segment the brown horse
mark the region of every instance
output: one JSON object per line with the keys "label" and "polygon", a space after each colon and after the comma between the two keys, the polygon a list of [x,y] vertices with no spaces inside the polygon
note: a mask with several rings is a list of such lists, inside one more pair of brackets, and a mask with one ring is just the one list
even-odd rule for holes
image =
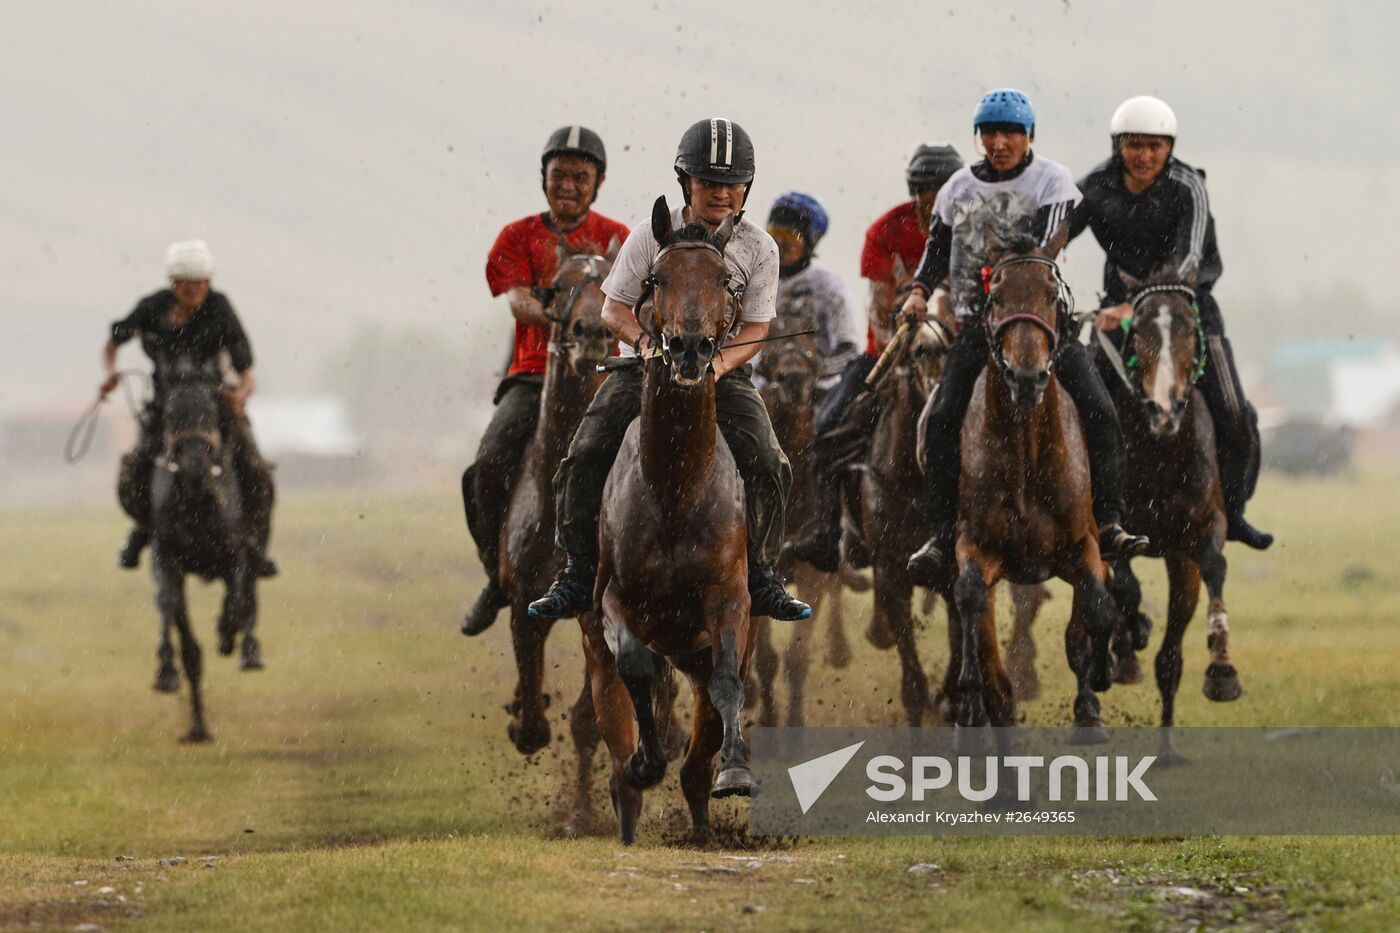
{"label": "brown horse", "polygon": [[941,371],[944,346],[931,325],[924,325],[890,351],[896,354],[893,364],[875,390],[879,411],[866,461],[860,468],[860,510],[863,541],[871,556],[874,585],[874,606],[867,638],[879,648],[886,634],[897,650],[901,666],[901,697],[909,725],[919,725],[930,710],[929,683],[918,654],[912,602],[916,581],[907,566],[907,556],[928,536],[914,503],[918,502],[922,480],[918,462],[917,419]]}
{"label": "brown horse", "polygon": [[[559,560],[552,536],[555,502],[550,483],[601,380],[595,369],[611,352],[612,340],[600,317],[604,298],[600,285],[621,247],[615,238],[603,256],[591,249],[574,250],[561,238],[558,248],[558,270],[552,284],[557,296],[549,315],[552,321],[538,427],[522,458],[511,492],[501,531],[499,580],[510,601],[512,643],[519,679],[510,705],[509,737],[522,754],[532,754],[548,744],[551,732],[545,713],[549,697],[543,691],[545,643],[552,625],[528,616],[527,604],[551,579]],[[571,727],[580,758],[576,807],[588,808],[593,756],[598,740],[590,693],[586,684],[571,714]]]}
{"label": "brown horse", "polygon": [[[1154,663],[1161,700],[1161,760],[1179,760],[1172,746],[1174,702],[1182,671],[1182,639],[1197,606],[1202,578],[1209,594],[1207,645],[1211,655],[1203,690],[1208,699],[1228,702],[1241,696],[1240,682],[1229,655],[1229,631],[1224,601],[1226,520],[1215,452],[1214,428],[1203,398],[1194,386],[1206,362],[1206,349],[1191,283],[1154,275],[1149,284],[1123,276],[1133,296],[1133,315],[1121,352],[1100,334],[1100,361],[1114,372],[1105,376],[1122,424],[1125,444],[1125,496],[1130,527],[1145,529],[1152,542],[1148,555],[1165,559],[1169,582],[1167,629]],[[1110,588],[1121,614],[1120,630],[1113,643],[1120,665],[1137,666],[1133,651],[1145,649],[1151,622],[1141,611],[1141,591],[1128,559],[1114,560]]]}
{"label": "brown horse", "polygon": [[[732,454],[717,427],[716,384],[710,366],[737,314],[723,252],[734,228],[731,216],[713,234],[697,223],[673,232],[664,196],[654,206],[651,229],[660,247],[637,310],[658,352],[644,363],[641,416],[631,425],[606,483],[600,518],[600,558],[594,596],[599,610],[580,619],[598,723],[612,758],[611,791],[622,843],[634,843],[644,789],[660,782],[667,768],[656,725],[653,697],[659,674],[658,654],[687,675],[692,687],[694,714],[689,747],[679,772],[697,838],[709,835],[709,796],[750,795],[755,789],[740,721],[744,697],[744,678],[753,648],[747,582],[745,492]],[[714,753],[722,755],[719,775],[714,776]],[[650,324],[641,308],[652,297]]]}
{"label": "brown horse", "polygon": [[1095,691],[1107,690],[1111,682],[1110,642],[1115,620],[1091,506],[1087,452],[1073,404],[1054,379],[1053,366],[1060,335],[1059,314],[1068,312],[1063,283],[1053,256],[1058,246],[1036,249],[1033,243],[1014,243],[992,250],[986,315],[978,326],[988,327],[989,365],[978,381],[962,429],[956,578],[947,591],[950,605],[950,662],[944,690],[955,702],[957,727],[1010,726],[1015,721],[1012,683],[1002,663],[996,637],[993,588],[998,579],[1033,585],[1057,575],[1075,589],[1066,642],[1067,653],[1079,685],[1074,707],[1075,741],[1106,741]]}
{"label": "brown horse", "polygon": [[[822,352],[814,336],[802,335],[771,343],[759,359],[755,372],[764,380],[760,393],[771,418],[774,431],[791,464],[794,477],[787,508],[788,514],[799,519],[788,523],[787,536],[790,541],[802,540],[809,531],[800,518],[814,512],[817,500],[813,447],[817,384],[824,374]],[[825,573],[786,554],[780,570],[793,581],[816,618],[824,606],[828,606],[828,655],[839,661],[849,659],[849,646],[844,646],[844,617],[841,597],[842,577],[836,573]],[[787,726],[805,725],[804,698],[814,633],[806,625],[790,630],[790,638],[780,659],[788,689]],[[759,724],[769,726],[778,724],[776,685],[780,657],[773,644],[771,619],[756,619],[754,666],[758,685]],[[816,322],[799,314],[779,314],[770,328],[770,336],[784,336],[812,329]]]}

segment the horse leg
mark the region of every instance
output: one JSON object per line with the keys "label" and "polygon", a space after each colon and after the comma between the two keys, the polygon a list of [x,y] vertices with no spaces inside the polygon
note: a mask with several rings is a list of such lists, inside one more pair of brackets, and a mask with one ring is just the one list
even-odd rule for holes
{"label": "horse leg", "polygon": [[[783,655],[783,667],[789,696],[786,725],[790,727],[800,727],[805,725],[805,686],[810,667],[813,633],[809,626],[796,626],[791,628],[787,645]],[[809,591],[813,594],[810,602],[812,606],[814,616],[818,615],[833,590],[834,575],[820,573],[811,568],[804,572],[802,591],[804,595]],[[832,600],[833,606],[839,605],[839,594]]]}
{"label": "horse leg", "polygon": [[840,572],[824,577],[823,586],[830,595],[830,608],[827,614],[825,657],[826,664],[835,669],[843,669],[849,665],[852,659],[852,652],[845,631],[844,602],[842,598],[842,578]]}
{"label": "horse leg", "polygon": [[749,767],[749,750],[742,733],[741,715],[743,702],[742,651],[747,651],[748,621],[746,613],[741,613],[737,604],[731,603],[719,611],[721,616],[714,629],[718,637],[713,639],[713,671],[707,686],[708,697],[719,714],[722,722],[722,733],[720,770],[711,789],[711,795],[718,798],[734,795],[751,796],[757,788]]}
{"label": "horse leg", "polygon": [[165,627],[174,627],[179,636],[182,665],[191,688],[191,727],[181,741],[188,743],[210,742],[211,736],[205,723],[201,689],[202,667],[202,652],[190,626],[185,595],[184,574],[161,554],[161,549],[158,544],[153,553],[158,605]]}
{"label": "horse leg", "polygon": [[1102,723],[1098,698],[1094,694],[1108,689],[1112,681],[1112,663],[1111,642],[1117,620],[1117,610],[1105,585],[1107,574],[1094,538],[1085,537],[1078,565],[1071,569],[1067,578],[1073,587],[1074,597],[1070,623],[1066,630],[1066,650],[1070,665],[1077,678],[1077,693],[1074,705],[1074,725],[1071,742],[1075,744],[1098,744],[1108,740],[1108,734]]}
{"label": "horse leg", "polygon": [[955,749],[968,749],[972,738],[962,730],[988,725],[982,665],[982,633],[987,630],[984,617],[993,611],[991,588],[996,582],[994,566],[984,568],[976,557],[969,557],[965,562],[954,586],[954,595],[962,631],[961,657],[958,684],[961,706],[955,729]]}
{"label": "horse leg", "polygon": [[180,687],[180,675],[174,664],[174,652],[171,640],[171,624],[165,613],[160,612],[160,639],[157,653],[158,659],[158,671],[152,688],[158,692],[177,693]]}
{"label": "horse leg", "polygon": [[1165,765],[1183,761],[1173,748],[1172,731],[1174,724],[1174,703],[1182,672],[1182,648],[1184,635],[1198,604],[1201,579],[1201,570],[1194,557],[1178,552],[1168,554],[1166,560],[1169,584],[1169,598],[1167,628],[1155,660],[1155,669],[1162,707],[1158,757]]}
{"label": "horse leg", "polygon": [[251,565],[250,558],[246,555],[240,560],[226,597],[226,612],[231,598],[235,591],[239,596],[231,600],[239,621],[239,629],[242,633],[240,669],[244,671],[264,670],[265,665],[260,648],[260,643],[254,634],[257,612],[257,576]]}
{"label": "horse leg", "polygon": [[1209,597],[1207,642],[1211,658],[1206,674],[1204,693],[1209,700],[1220,702],[1233,701],[1241,695],[1242,689],[1236,670],[1230,658],[1228,620],[1223,597],[1223,590],[1226,574],[1226,560],[1218,544],[1212,540],[1202,549],[1199,564]]}
{"label": "horse leg", "polygon": [[591,693],[598,731],[608,748],[611,761],[610,794],[618,824],[619,838],[624,845],[634,844],[642,806],[642,793],[626,777],[626,757],[631,755],[636,745],[637,737],[631,700],[626,687],[618,673],[612,656],[603,640],[601,625],[596,625],[585,631],[583,640],[587,659],[588,687]]}
{"label": "horse leg", "polygon": [[588,675],[586,670],[580,694],[570,713],[570,730],[577,756],[577,766],[573,800],[564,830],[565,836],[574,837],[586,834],[595,820],[592,806],[593,760],[601,738]]}
{"label": "horse leg", "polygon": [[523,755],[531,755],[546,747],[551,739],[551,731],[545,711],[549,702],[543,693],[545,643],[551,629],[550,625],[529,617],[525,603],[516,599],[511,606],[511,634],[518,678],[514,700],[508,708],[512,715],[507,729],[510,740]]}
{"label": "horse leg", "polygon": [[779,664],[779,657],[772,640],[772,627],[768,619],[754,621],[755,644],[754,669],[748,677],[749,685],[745,692],[746,706],[751,706],[756,692],[760,707],[758,721],[761,726],[775,726],[778,720],[777,702],[775,690]]}
{"label": "horse leg", "polygon": [[992,726],[1002,728],[1014,725],[1014,693],[1013,682],[1001,658],[996,628],[995,593],[989,587],[985,611],[979,620],[980,629],[978,634],[979,664],[983,682],[988,716]]}
{"label": "horse leg", "polygon": [[939,590],[947,610],[948,661],[942,684],[932,702],[935,720],[942,725],[953,725],[957,720],[961,709],[958,684],[961,674],[962,636],[961,617],[958,611],[956,601],[951,589]]}
{"label": "horse leg", "polygon": [[658,737],[667,761],[675,760],[685,751],[689,743],[689,737],[684,731],[675,707],[679,694],[679,688],[672,667],[664,663],[658,663],[659,672],[653,692],[654,715],[657,719]]}
{"label": "horse leg", "polygon": [[713,702],[707,685],[713,680],[713,660],[709,652],[701,651],[688,659],[687,672],[693,691],[692,725],[689,745],[679,770],[680,784],[692,818],[693,840],[696,844],[707,844],[710,837],[709,803],[714,782],[714,758],[724,744],[724,722]]}
{"label": "horse leg", "polygon": [[1112,650],[1116,663],[1114,681],[1123,684],[1136,684],[1143,679],[1136,653],[1147,648],[1152,622],[1141,610],[1142,597],[1140,584],[1132,568],[1130,559],[1120,558],[1113,562],[1108,588],[1117,608],[1118,618],[1112,643]]}
{"label": "horse leg", "polygon": [[883,607],[883,614],[894,637],[901,668],[901,697],[908,725],[917,726],[921,724],[930,704],[928,679],[919,657],[911,608],[914,586],[902,568],[885,567],[876,579],[876,605]]}
{"label": "horse leg", "polygon": [[1109,740],[1101,718],[1099,701],[1090,685],[1089,673],[1092,661],[1092,644],[1086,620],[1085,595],[1077,587],[1074,591],[1070,619],[1065,631],[1065,646],[1068,663],[1076,678],[1076,695],[1073,705],[1073,727],[1070,740],[1072,744],[1099,744]]}
{"label": "horse leg", "polygon": [[637,722],[639,738],[636,749],[625,763],[624,776],[638,790],[656,786],[664,777],[667,765],[665,752],[660,743],[655,717],[654,689],[662,660],[637,638],[626,625],[619,625],[617,630],[616,669],[630,696]]}
{"label": "horse leg", "polygon": [[1041,686],[1036,667],[1037,651],[1032,632],[1033,624],[1043,603],[1048,597],[1048,592],[1041,584],[1027,585],[1012,584],[1010,588],[1014,612],[1014,624],[1012,636],[1007,648],[1007,665],[1014,688],[1015,696],[1023,700],[1037,699],[1041,692]]}

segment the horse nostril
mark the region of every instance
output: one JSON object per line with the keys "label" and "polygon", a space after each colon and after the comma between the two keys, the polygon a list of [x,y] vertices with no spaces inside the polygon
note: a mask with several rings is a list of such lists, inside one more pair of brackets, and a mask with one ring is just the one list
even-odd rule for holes
{"label": "horse nostril", "polygon": [[1048,386],[1050,375],[1049,370],[1043,370],[1037,374],[1035,382],[1037,388],[1042,390]]}

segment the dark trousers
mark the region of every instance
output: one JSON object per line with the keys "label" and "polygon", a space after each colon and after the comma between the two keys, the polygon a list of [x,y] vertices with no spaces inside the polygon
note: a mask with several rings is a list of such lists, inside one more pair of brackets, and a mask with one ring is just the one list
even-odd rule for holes
{"label": "dark trousers", "polygon": [[[250,541],[260,554],[265,554],[270,537],[271,516],[275,502],[275,490],[270,465],[262,458],[247,417],[235,417],[227,400],[220,397],[220,427],[224,442],[229,446],[236,475]],[[135,447],[122,457],[117,488],[119,503],[141,531],[149,533],[151,529],[151,479],[154,462],[163,447],[162,414],[158,405],[147,406]]]}
{"label": "dark trousers", "polygon": [[[612,372],[597,392],[554,479],[557,510],[557,543],[577,565],[596,566],[598,551],[598,528],[604,485],[630,424],[641,413],[643,374],[640,365]],[[747,364],[727,374],[716,384],[716,411],[718,427],[729,447],[745,485],[750,562],[775,564],[783,535],[784,512],[792,480],[792,469],[773,431],[766,408],[751,380],[752,370]]]}
{"label": "dark trousers", "polygon": [[479,556],[488,574],[495,580],[499,565],[499,537],[509,497],[512,477],[538,425],[543,378],[536,375],[518,375],[504,379],[497,390],[495,411],[480,440],[476,459],[463,475],[463,493],[469,529],[477,545]]}
{"label": "dark trousers", "polygon": [[[951,529],[956,519],[958,486],[960,477],[960,436],[963,420],[979,375],[985,367],[989,352],[988,332],[980,319],[965,320],[945,361],[944,370],[926,413],[924,507],[935,529]],[[1066,332],[1062,337],[1053,372],[1078,409],[1089,456],[1094,514],[1100,525],[1119,521],[1123,510],[1121,432],[1112,400],[1083,345]]]}
{"label": "dark trousers", "polygon": [[1206,402],[1215,428],[1218,465],[1227,515],[1242,515],[1246,503],[1253,495],[1260,471],[1261,447],[1256,411],[1245,397],[1228,338],[1224,334],[1223,317],[1213,295],[1207,291],[1198,291],[1197,297],[1206,344],[1207,364],[1198,385]]}

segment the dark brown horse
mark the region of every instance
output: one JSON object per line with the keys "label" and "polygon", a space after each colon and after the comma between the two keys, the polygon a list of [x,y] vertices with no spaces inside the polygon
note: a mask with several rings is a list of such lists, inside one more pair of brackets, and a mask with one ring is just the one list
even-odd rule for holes
{"label": "dark brown horse", "polygon": [[[649,275],[650,316],[638,306],[641,323],[661,352],[644,362],[641,415],[629,429],[606,484],[600,518],[600,559],[594,597],[600,610],[581,619],[589,677],[600,728],[612,758],[611,790],[622,842],[634,842],[644,789],[661,781],[667,767],[656,724],[654,702],[660,655],[688,676],[693,691],[694,716],[689,747],[679,772],[697,837],[708,835],[710,796],[751,795],[755,788],[741,727],[745,675],[753,647],[747,584],[745,492],[733,457],[717,427],[715,382],[710,366],[738,310],[727,289],[729,275],[723,253],[734,227],[731,216],[712,234],[696,223],[674,232],[664,197],[656,200],[651,229],[661,247]],[[722,759],[717,777],[712,762],[717,751]]]}
{"label": "dark brown horse", "polygon": [[1053,247],[1042,250],[1023,242],[992,250],[987,309],[983,322],[967,325],[988,327],[989,362],[976,387],[962,429],[956,577],[947,594],[958,623],[949,625],[950,661],[944,692],[954,697],[957,726],[1011,726],[1015,720],[1012,684],[1002,663],[996,636],[993,588],[998,579],[1033,585],[1057,575],[1075,589],[1066,642],[1067,653],[1079,685],[1074,707],[1075,740],[1093,742],[1106,740],[1095,691],[1107,690],[1111,682],[1110,642],[1116,616],[1105,582],[1090,494],[1087,452],[1073,404],[1054,378],[1053,365],[1061,331],[1059,315],[1069,313]]}
{"label": "dark brown horse", "polygon": [[[1127,520],[1152,539],[1148,555],[1165,559],[1169,582],[1167,629],[1154,664],[1162,706],[1160,759],[1178,760],[1171,739],[1176,694],[1182,671],[1182,640],[1197,606],[1203,578],[1209,595],[1207,647],[1211,653],[1203,690],[1208,699],[1228,702],[1241,696],[1240,682],[1229,655],[1229,630],[1224,600],[1226,520],[1215,452],[1214,428],[1204,400],[1194,386],[1205,365],[1206,348],[1190,283],[1155,276],[1149,284],[1123,277],[1132,292],[1132,317],[1121,352],[1100,334],[1100,361],[1114,372],[1105,376],[1122,424],[1125,446]],[[1146,648],[1151,621],[1141,612],[1141,591],[1128,559],[1114,560],[1110,589],[1121,612],[1121,625],[1113,646],[1121,666],[1137,667],[1133,651]]]}
{"label": "dark brown horse", "polygon": [[[824,361],[816,338],[805,334],[773,342],[763,352],[755,369],[763,382],[760,393],[771,418],[774,432],[790,461],[794,478],[788,501],[787,539],[801,541],[809,532],[804,519],[817,509],[816,473],[812,448],[818,383],[824,374]],[[841,662],[849,661],[849,647],[845,645],[841,574],[823,572],[786,554],[780,568],[811,606],[815,619],[825,606],[828,614],[828,657]],[[790,638],[780,659],[788,690],[786,726],[805,725],[804,702],[814,631],[808,626],[789,628]],[[756,619],[754,667],[757,678],[760,724],[767,726],[779,722],[776,688],[780,657],[773,644],[771,619]],[[780,313],[770,328],[770,337],[798,334],[814,328],[817,323],[808,316]]]}
{"label": "dark brown horse", "polygon": [[[552,624],[528,616],[528,601],[547,586],[560,561],[553,540],[555,498],[551,489],[551,480],[601,380],[595,369],[611,353],[612,339],[600,316],[604,298],[600,285],[621,245],[614,239],[603,256],[591,248],[575,250],[561,239],[558,248],[558,270],[552,284],[557,297],[552,305],[548,358],[537,429],[526,449],[513,484],[501,531],[499,581],[510,600],[512,645],[519,679],[510,705],[509,738],[523,754],[533,754],[549,743],[548,696],[543,690],[545,646]],[[593,757],[598,741],[590,693],[585,684],[569,719],[580,758],[574,816],[587,814]]]}
{"label": "dark brown horse", "polygon": [[873,615],[866,637],[880,648],[886,636],[897,650],[901,667],[901,698],[909,725],[919,725],[930,711],[929,682],[918,653],[912,603],[916,581],[907,566],[907,557],[928,535],[914,502],[918,503],[922,481],[918,461],[918,418],[941,370],[944,346],[930,324],[896,338],[892,365],[875,389],[879,411],[865,463],[861,467],[861,529],[871,558],[874,583]]}

